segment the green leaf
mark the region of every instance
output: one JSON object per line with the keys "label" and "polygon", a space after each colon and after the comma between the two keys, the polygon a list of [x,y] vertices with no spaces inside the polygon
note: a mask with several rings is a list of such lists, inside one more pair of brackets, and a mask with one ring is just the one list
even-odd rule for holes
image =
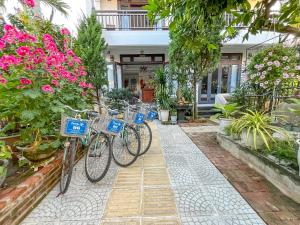
{"label": "green leaf", "polygon": [[36,116],[40,114],[36,111],[32,110],[25,110],[23,111],[22,111],[21,115],[21,119],[23,120],[30,121],[34,119],[35,119]]}
{"label": "green leaf", "polygon": [[29,90],[25,90],[23,93],[23,95],[32,99],[35,99],[41,96],[42,95],[41,91],[34,89],[27,89]]}

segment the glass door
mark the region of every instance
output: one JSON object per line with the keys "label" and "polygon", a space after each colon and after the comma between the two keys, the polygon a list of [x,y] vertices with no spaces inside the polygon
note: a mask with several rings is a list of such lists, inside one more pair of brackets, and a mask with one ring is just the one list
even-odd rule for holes
{"label": "glass door", "polygon": [[221,64],[214,72],[207,75],[207,76],[203,77],[200,83],[198,91],[198,103],[201,104],[212,104],[215,102],[215,98],[216,94],[223,93],[230,93],[234,91],[238,86],[239,82],[240,70],[240,65],[230,64]]}

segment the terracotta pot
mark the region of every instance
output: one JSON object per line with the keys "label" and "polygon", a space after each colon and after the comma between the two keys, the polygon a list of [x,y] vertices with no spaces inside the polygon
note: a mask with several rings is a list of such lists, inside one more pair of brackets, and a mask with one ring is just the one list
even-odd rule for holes
{"label": "terracotta pot", "polygon": [[9,147],[13,150],[11,151],[17,151],[17,149],[15,145],[16,142],[20,140],[20,134],[15,134],[13,135],[4,137],[0,137],[0,141],[4,141],[6,145],[11,146]]}
{"label": "terracotta pot", "polygon": [[[31,146],[33,145],[30,145],[26,146],[17,146],[16,148],[23,153],[24,157],[31,161],[41,161],[49,158],[54,155],[57,150],[57,149],[50,147],[50,145],[48,149],[41,150],[39,149],[39,145]],[[43,140],[42,143],[50,142],[52,140],[48,140],[52,138],[47,138],[47,140]]]}

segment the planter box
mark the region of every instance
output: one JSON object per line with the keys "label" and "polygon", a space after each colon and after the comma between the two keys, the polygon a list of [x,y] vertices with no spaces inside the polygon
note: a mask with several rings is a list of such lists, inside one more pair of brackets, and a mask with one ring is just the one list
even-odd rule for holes
{"label": "planter box", "polygon": [[233,140],[229,137],[222,134],[217,134],[217,140],[221,147],[230,152],[232,155],[241,160],[245,163],[250,167],[254,169],[268,180],[273,184],[284,194],[292,199],[298,203],[300,203],[300,176],[298,175],[298,171],[293,170],[280,165],[263,155],[242,145],[240,142]]}
{"label": "planter box", "polygon": [[[34,209],[37,204],[50,192],[60,179],[61,167],[61,161],[63,154],[62,150],[57,156],[55,160],[51,162],[47,165],[40,169],[32,175],[19,184],[13,187],[9,187],[6,189],[0,191],[0,225],[16,225],[20,223],[30,211]],[[84,153],[81,151],[77,151],[77,159],[80,159]]]}

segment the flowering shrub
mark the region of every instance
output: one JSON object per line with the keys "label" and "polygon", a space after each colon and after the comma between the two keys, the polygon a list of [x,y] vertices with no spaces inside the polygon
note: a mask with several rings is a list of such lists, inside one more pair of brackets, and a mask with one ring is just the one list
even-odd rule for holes
{"label": "flowering shrub", "polygon": [[261,51],[252,58],[251,62],[248,67],[248,82],[257,90],[258,94],[273,90],[273,88],[278,86],[283,87],[291,85],[294,81],[300,81],[300,72],[299,55],[294,48],[285,47],[280,44],[270,47],[266,48]]}
{"label": "flowering shrub", "polygon": [[[54,134],[57,127],[64,104],[70,105],[75,108],[84,108],[88,102],[89,92],[94,87],[90,84],[85,82],[85,77],[86,73],[79,57],[75,55],[72,49],[70,32],[65,28],[59,30],[53,26],[39,18],[34,18],[21,11],[18,23],[22,22],[23,29],[18,29],[15,25],[5,24],[4,29],[4,33],[0,40],[0,120],[4,118],[9,120],[9,124],[1,131],[4,132],[17,125],[22,128],[24,139],[32,139],[37,134],[45,135]],[[49,30],[57,35],[54,36],[48,33],[43,33],[36,27],[29,25],[37,23],[41,25],[47,24]],[[26,4],[30,5],[34,1],[25,0]],[[28,17],[31,20],[23,20]]]}

